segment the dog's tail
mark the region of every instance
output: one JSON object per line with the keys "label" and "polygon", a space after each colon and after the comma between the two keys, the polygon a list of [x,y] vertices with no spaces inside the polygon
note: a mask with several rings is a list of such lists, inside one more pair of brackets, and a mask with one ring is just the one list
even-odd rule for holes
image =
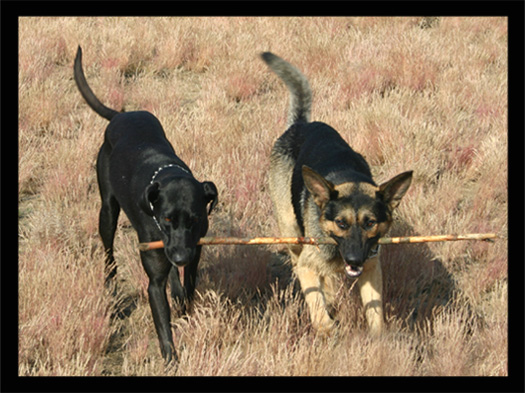
{"label": "dog's tail", "polygon": [[311,108],[312,94],[307,78],[296,68],[284,60],[270,52],[265,52],[260,55],[268,66],[284,81],[290,92],[290,97],[289,110],[287,124],[288,127],[299,122],[310,122],[310,112]]}
{"label": "dog's tail", "polygon": [[114,116],[118,114],[119,112],[105,106],[100,101],[94,94],[87,82],[82,68],[82,50],[79,45],[77,53],[74,64],[74,78],[76,82],[78,88],[81,94],[90,107],[98,114],[110,121]]}

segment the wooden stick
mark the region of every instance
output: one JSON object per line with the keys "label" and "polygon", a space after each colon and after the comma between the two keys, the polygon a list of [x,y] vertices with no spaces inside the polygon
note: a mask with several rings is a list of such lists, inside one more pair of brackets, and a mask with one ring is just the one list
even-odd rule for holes
{"label": "wooden stick", "polygon": [[[283,237],[285,238],[273,237],[239,238],[233,237],[204,237],[199,240],[199,245],[262,245],[285,244],[303,244],[308,245],[331,244],[336,244],[335,240],[329,237],[325,238],[295,237]],[[487,233],[485,234],[446,235],[418,236],[383,238],[378,239],[378,244],[395,244],[414,243],[437,242],[467,240],[477,240],[490,241],[498,236],[493,233]],[[146,251],[165,247],[162,241],[155,241],[147,243],[139,243],[139,251]]]}

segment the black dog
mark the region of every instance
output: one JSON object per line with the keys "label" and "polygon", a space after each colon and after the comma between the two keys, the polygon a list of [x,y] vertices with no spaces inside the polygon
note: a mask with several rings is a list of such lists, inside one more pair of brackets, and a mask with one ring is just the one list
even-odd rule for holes
{"label": "black dog", "polygon": [[[82,52],[79,46],[74,65],[74,77],[82,96],[93,110],[110,121],[105,133],[105,139],[97,158],[97,176],[102,202],[99,221],[99,229],[107,256],[106,261],[107,281],[117,273],[113,256],[113,243],[119,212],[123,209],[137,233],[140,242],[149,242],[161,239],[165,244],[164,250],[145,251],[140,254],[143,266],[149,278],[148,296],[163,357],[169,362],[176,356],[170,324],[170,310],[166,294],[166,284],[169,275],[172,298],[184,304],[193,298],[197,268],[202,247],[196,244],[206,234],[208,227],[208,215],[217,203],[217,188],[212,182],[199,182],[193,176],[189,168],[176,155],[158,119],[146,111],[120,113],[105,106],[98,100],[86,82],[81,63]],[[182,286],[177,267],[185,267]],[[208,212],[206,206],[211,202]]]}

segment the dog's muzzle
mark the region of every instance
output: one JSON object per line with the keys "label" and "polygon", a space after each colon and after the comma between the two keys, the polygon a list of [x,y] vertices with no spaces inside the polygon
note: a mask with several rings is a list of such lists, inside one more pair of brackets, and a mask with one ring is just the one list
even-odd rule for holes
{"label": "dog's muzzle", "polygon": [[195,249],[189,248],[167,248],[166,246],[165,251],[166,256],[173,266],[178,267],[183,267],[190,263],[193,259],[195,255]]}
{"label": "dog's muzzle", "polygon": [[[352,278],[357,278],[362,274],[363,270],[363,264],[355,264],[351,262],[353,261],[346,261],[345,259],[345,266],[344,271],[347,277]],[[369,251],[367,258],[365,261],[366,264],[366,260],[376,257],[378,255],[380,246],[381,245],[377,244]]]}

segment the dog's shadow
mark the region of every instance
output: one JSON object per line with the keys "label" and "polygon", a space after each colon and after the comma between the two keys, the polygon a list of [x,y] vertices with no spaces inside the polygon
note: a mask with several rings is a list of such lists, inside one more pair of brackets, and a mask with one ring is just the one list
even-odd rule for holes
{"label": "dog's shadow", "polygon": [[[452,301],[460,291],[453,276],[444,265],[440,258],[433,253],[428,244],[422,243],[415,244],[382,245],[381,258],[383,273],[383,297],[386,315],[401,320],[406,327],[410,329],[423,325],[427,322],[432,322],[437,310],[453,305]],[[396,221],[388,235],[392,237],[403,236],[417,236],[421,234],[415,232],[409,224],[403,221]]]}
{"label": "dog's shadow", "polygon": [[[381,255],[381,261],[383,273],[383,301],[386,320],[393,318],[401,322],[402,327],[412,330],[432,322],[438,311],[448,307],[453,307],[453,301],[459,293],[459,289],[453,276],[444,265],[439,257],[435,255],[427,244],[423,243],[407,244],[386,245],[382,246]],[[274,290],[283,291],[293,284],[293,294],[300,294],[300,287],[294,275],[288,254],[283,247],[276,249],[258,247],[251,250],[251,257],[266,261],[268,283],[260,287],[261,292],[267,291],[269,286]],[[416,236],[421,234],[416,233],[410,225],[397,219],[388,236]],[[257,306],[264,310],[268,296],[262,296],[258,299],[263,303]]]}
{"label": "dog's shadow", "polygon": [[[386,321],[393,320],[403,328],[410,330],[433,325],[434,318],[443,310],[448,310],[457,306],[456,298],[460,294],[460,290],[452,274],[445,266],[439,256],[435,254],[426,243],[383,245],[381,252],[381,262],[383,273],[383,301]],[[264,314],[270,300],[278,292],[291,294],[291,298],[302,297],[299,284],[293,272],[289,257],[285,246],[220,246],[206,250],[206,259],[214,261],[199,271],[201,285],[197,285],[197,290],[202,291],[209,287],[236,303],[243,303],[248,309],[257,310],[257,314]],[[421,236],[406,222],[397,218],[388,236]],[[278,296],[282,301],[281,307],[286,307],[286,297]]]}

